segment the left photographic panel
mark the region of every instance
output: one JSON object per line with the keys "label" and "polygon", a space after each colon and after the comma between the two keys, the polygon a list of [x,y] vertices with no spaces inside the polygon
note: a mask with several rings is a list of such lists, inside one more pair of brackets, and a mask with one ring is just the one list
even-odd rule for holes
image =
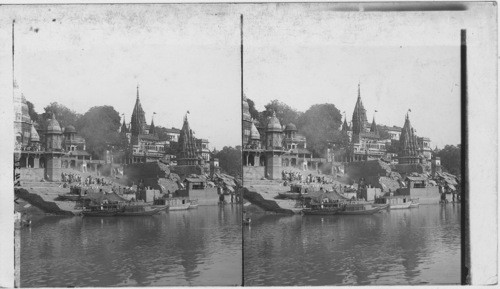
{"label": "left photographic panel", "polygon": [[16,287],[201,286],[233,286],[242,284],[241,163],[240,15],[234,12],[231,5],[128,4],[124,5],[16,5],[0,7],[2,51],[12,50],[12,56],[1,58],[12,61],[12,72],[2,76],[12,83],[13,138],[1,141],[13,147],[14,162],[15,258]]}

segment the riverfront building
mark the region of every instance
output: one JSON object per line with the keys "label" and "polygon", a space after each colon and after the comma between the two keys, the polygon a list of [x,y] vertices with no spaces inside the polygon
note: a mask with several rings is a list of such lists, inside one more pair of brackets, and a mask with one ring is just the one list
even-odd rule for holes
{"label": "riverfront building", "polygon": [[292,122],[283,127],[275,113],[268,119],[267,124],[256,126],[256,122],[250,116],[248,103],[245,96],[243,102],[243,158],[244,174],[246,179],[260,179],[264,177],[271,179],[280,179],[282,170],[289,168],[305,169],[312,168],[317,168],[318,163],[324,160],[313,158],[312,154],[307,148],[307,142],[306,137],[299,133],[295,125]]}
{"label": "riverfront building", "polygon": [[392,160],[401,164],[413,164],[430,162],[432,158],[432,153],[430,141],[429,137],[418,137],[411,125],[408,114],[406,116],[403,128],[395,126],[377,125],[374,116],[371,123],[368,122],[365,108],[362,101],[361,94],[361,87],[358,83],[358,95],[352,117],[351,127],[347,123],[347,119],[345,118],[341,128],[341,133],[348,136],[348,144],[343,143],[338,140],[332,140],[327,154],[327,158],[336,162],[350,162],[380,159]]}
{"label": "riverfront building", "polygon": [[30,117],[26,99],[23,94],[19,94],[17,86],[14,86],[14,133],[15,137],[14,150],[14,157],[19,162],[19,166],[23,171],[23,176],[27,174],[38,180],[42,179],[51,180],[58,180],[60,176],[59,169],[68,168],[85,169],[93,164],[94,170],[99,163],[99,161],[92,160],[92,156],[85,151],[86,147],[85,141],[82,137],[78,135],[76,129],[70,125],[63,129],[60,126],[54,113],[48,121],[46,127],[37,129],[38,124],[33,122]]}
{"label": "riverfront building", "polygon": [[[189,158],[194,160],[187,163],[193,163],[195,159],[202,158],[206,163],[210,162],[210,153],[208,140],[195,138],[189,127],[186,116],[181,130],[175,128],[163,129],[164,133],[161,139],[157,128],[154,123],[154,119],[151,120],[151,124],[147,126],[145,114],[140,101],[139,92],[139,87],[137,87],[136,99],[129,125],[126,124],[124,119],[119,132],[125,135],[129,143],[129,148],[124,154],[122,162],[125,164],[151,162],[161,161],[173,165],[178,164],[179,147],[186,145],[193,147],[195,156]],[[183,155],[181,163],[187,160]],[[187,131],[184,131],[185,127],[187,124]],[[192,137],[192,143],[189,141]]]}

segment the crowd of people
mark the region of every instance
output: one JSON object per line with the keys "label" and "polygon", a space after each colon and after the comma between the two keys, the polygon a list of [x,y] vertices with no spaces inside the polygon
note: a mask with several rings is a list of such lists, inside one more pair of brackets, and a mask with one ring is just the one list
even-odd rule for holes
{"label": "crowd of people", "polygon": [[296,171],[295,172],[291,171],[287,171],[286,170],[282,171],[282,180],[285,181],[285,186],[289,184],[288,183],[292,182],[296,182],[309,184],[313,183],[320,184],[333,184],[334,182],[332,179],[324,176],[313,176],[312,174],[304,175],[300,172]]}

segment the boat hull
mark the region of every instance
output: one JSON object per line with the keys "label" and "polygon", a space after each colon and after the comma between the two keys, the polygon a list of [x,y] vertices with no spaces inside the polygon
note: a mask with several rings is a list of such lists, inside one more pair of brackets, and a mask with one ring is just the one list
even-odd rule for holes
{"label": "boat hull", "polygon": [[373,207],[375,208],[363,210],[347,211],[346,210],[340,211],[339,210],[338,215],[371,215],[379,212],[384,209],[377,208],[379,207]]}
{"label": "boat hull", "polygon": [[155,209],[147,210],[143,211],[133,212],[117,212],[115,216],[150,216],[154,215],[158,213],[165,208],[157,208]]}
{"label": "boat hull", "polygon": [[410,207],[412,203],[410,202],[408,202],[408,203],[392,205],[391,203],[390,208],[392,210],[402,209],[406,209],[410,208]]}
{"label": "boat hull", "polygon": [[340,210],[341,209],[329,210],[323,210],[319,209],[315,210],[307,210],[307,209],[302,211],[304,215],[337,215]]}
{"label": "boat hull", "polygon": [[169,207],[169,211],[173,211],[188,210],[190,205],[188,204],[183,204],[185,205],[177,206],[171,206]]}

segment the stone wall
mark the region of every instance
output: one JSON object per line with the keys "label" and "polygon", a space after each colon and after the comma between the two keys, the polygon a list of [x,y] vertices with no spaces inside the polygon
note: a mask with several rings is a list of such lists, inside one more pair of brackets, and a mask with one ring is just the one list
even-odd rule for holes
{"label": "stone wall", "polygon": [[265,167],[263,166],[244,166],[243,169],[244,180],[258,180],[262,179],[265,175]]}
{"label": "stone wall", "polygon": [[42,168],[36,168],[38,169],[32,168],[21,168],[20,171],[20,180],[23,181],[34,181],[38,182],[44,179],[44,169]]}
{"label": "stone wall", "polygon": [[424,165],[420,164],[395,164],[393,170],[401,174],[409,174],[414,172],[419,174],[425,172]]}
{"label": "stone wall", "polygon": [[173,173],[177,174],[182,180],[186,177],[191,174],[201,175],[204,171],[202,166],[196,165],[176,165],[178,166],[174,166],[170,167],[170,171]]}
{"label": "stone wall", "polygon": [[167,177],[170,173],[168,166],[161,164],[161,165],[157,162],[151,162],[147,163],[139,163],[131,164],[124,166],[124,175],[130,180],[136,182],[141,179],[152,178],[163,178]]}
{"label": "stone wall", "polygon": [[354,181],[359,181],[359,178],[364,177],[364,178],[368,177],[377,176],[387,176],[391,171],[390,166],[386,163],[379,160],[370,160],[372,161],[367,161],[353,162],[346,164],[345,169],[346,174],[348,174],[349,178]]}
{"label": "stone wall", "polygon": [[440,196],[438,187],[436,186],[431,186],[433,187],[419,188],[414,188],[408,189],[410,188],[399,189],[399,193],[405,195],[409,193],[411,199],[417,198],[419,199],[419,203],[422,204],[438,204],[440,200]]}

